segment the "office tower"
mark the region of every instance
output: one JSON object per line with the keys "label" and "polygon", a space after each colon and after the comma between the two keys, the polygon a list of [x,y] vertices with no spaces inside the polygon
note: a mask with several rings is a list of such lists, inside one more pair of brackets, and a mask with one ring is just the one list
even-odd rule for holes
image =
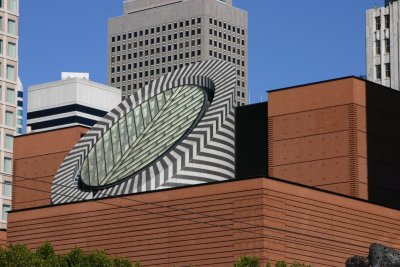
{"label": "office tower", "polygon": [[123,99],[132,94],[133,92],[165,74],[193,62],[217,59],[228,61],[235,67],[237,75],[237,88],[236,97],[240,104],[248,103],[248,58],[247,47],[248,31],[247,12],[234,7],[231,0],[224,1],[215,0],[124,0],[124,16],[114,18],[109,21],[108,44],[108,81],[110,85],[121,89]]}
{"label": "office tower", "polygon": [[1,201],[0,206],[1,211],[0,224],[0,229],[5,229],[7,221],[7,213],[11,208],[12,182],[13,142],[14,136],[22,132],[22,121],[17,121],[18,116],[21,112],[17,104],[18,99],[17,94],[20,96],[23,89],[18,77],[18,32],[19,10],[19,0],[2,0],[0,3],[0,98],[1,114],[0,118],[1,122],[0,127],[0,168],[1,172],[0,179],[1,190],[0,197]]}
{"label": "office tower", "polygon": [[29,132],[40,132],[76,126],[91,127],[104,116],[114,107],[121,102],[121,92],[119,89],[98,83],[89,80],[89,73],[77,73],[63,72],[61,80],[43,84],[32,86],[28,88],[28,121],[27,121]]}
{"label": "office tower", "polygon": [[400,81],[399,77],[400,69],[399,62],[400,64],[400,47],[399,36],[400,32],[399,23],[400,22],[399,3],[397,0],[385,0],[385,7],[378,7],[367,10],[366,15],[366,27],[367,79],[374,82],[399,90],[400,88]]}

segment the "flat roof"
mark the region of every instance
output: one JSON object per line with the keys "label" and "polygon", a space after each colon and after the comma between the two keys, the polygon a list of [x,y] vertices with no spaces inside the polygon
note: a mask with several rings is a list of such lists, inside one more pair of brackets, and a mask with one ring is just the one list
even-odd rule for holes
{"label": "flat roof", "polygon": [[319,84],[336,81],[348,79],[352,78],[355,79],[369,83],[382,86],[384,88],[385,88],[398,92],[400,92],[392,88],[385,86],[381,84],[370,81],[353,75],[349,76],[347,76],[331,79],[314,82],[302,84],[286,87],[275,89],[267,90],[266,92],[268,93],[291,89],[301,87]]}

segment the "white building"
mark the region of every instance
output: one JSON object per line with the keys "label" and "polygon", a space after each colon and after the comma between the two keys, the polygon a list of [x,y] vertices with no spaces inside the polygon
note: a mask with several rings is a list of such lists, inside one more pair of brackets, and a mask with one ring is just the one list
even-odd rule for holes
{"label": "white building", "polygon": [[18,77],[18,67],[19,27],[19,0],[2,0],[0,3],[0,16],[1,20],[0,27],[0,102],[1,109],[0,116],[0,206],[1,211],[0,220],[0,229],[5,229],[7,221],[7,213],[11,208],[12,186],[13,148],[13,144],[14,136],[22,133],[22,112],[23,104],[21,96],[23,97],[23,89]]}
{"label": "white building", "polygon": [[232,0],[124,0],[124,16],[110,19],[108,30],[108,84],[122,90],[123,98],[127,97],[140,88],[168,73],[191,63],[213,59],[223,60],[231,63],[236,69],[237,81],[236,98],[239,104],[246,104],[248,100],[248,22],[247,12],[233,6]]}
{"label": "white building", "polygon": [[400,72],[400,47],[399,38],[400,30],[399,26],[400,18],[400,8],[399,1],[395,0],[385,0],[385,6],[367,10],[366,15],[366,41],[367,79],[374,82],[399,90],[400,86],[399,74]]}
{"label": "white building", "polygon": [[119,89],[98,83],[89,80],[89,74],[77,73],[62,73],[62,80],[28,87],[28,128],[30,132],[39,132],[80,125],[90,127],[92,126],[112,109],[121,102],[121,92]]}

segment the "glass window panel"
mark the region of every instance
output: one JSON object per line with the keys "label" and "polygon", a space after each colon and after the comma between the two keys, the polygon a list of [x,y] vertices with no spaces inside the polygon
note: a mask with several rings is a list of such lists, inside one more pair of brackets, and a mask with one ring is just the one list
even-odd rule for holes
{"label": "glass window panel", "polygon": [[18,7],[17,6],[17,0],[9,0],[8,9],[13,12],[17,12]]}
{"label": "glass window panel", "polygon": [[128,113],[126,117],[127,122],[127,126],[130,139],[130,145],[132,145],[136,139],[136,129],[134,119],[134,115],[133,111],[132,111]]}
{"label": "glass window panel", "polygon": [[106,176],[105,159],[103,147],[103,139],[101,139],[97,142],[96,147],[96,154],[97,162],[98,176],[98,180],[100,181]]}
{"label": "glass window panel", "polygon": [[12,127],[14,126],[14,113],[11,111],[6,111],[6,125]]}
{"label": "glass window panel", "polygon": [[11,209],[11,206],[9,205],[3,205],[2,208],[2,220],[6,220],[5,221],[7,220],[8,211],[12,210]]}
{"label": "glass window panel", "polygon": [[157,95],[157,100],[159,109],[162,109],[163,105],[164,107],[165,101],[164,94],[162,93]]}
{"label": "glass window panel", "polygon": [[140,106],[134,109],[135,122],[137,133],[137,135],[140,135],[144,129],[143,120]]}
{"label": "glass window panel", "polygon": [[126,122],[125,118],[122,118],[119,122],[120,139],[121,141],[122,151],[123,155],[129,148],[129,145],[127,129]]}
{"label": "glass window panel", "polygon": [[86,159],[83,164],[82,166],[81,173],[81,179],[86,185],[90,185],[89,169],[88,166],[88,160]]}
{"label": "glass window panel", "polygon": [[172,90],[168,90],[164,92],[164,94],[167,102],[169,99],[172,95],[173,91]]}
{"label": "glass window panel", "polygon": [[5,122],[6,125],[12,127],[14,126],[14,119],[13,112],[9,111],[6,111],[6,115]]}
{"label": "glass window panel", "polygon": [[11,88],[7,88],[7,102],[10,103],[15,104],[15,90]]}
{"label": "glass window panel", "polygon": [[156,99],[156,97],[152,97],[149,101],[150,109],[151,113],[151,117],[154,118],[157,114],[159,110],[158,107]]}
{"label": "glass window panel", "polygon": [[8,181],[5,181],[3,187],[3,196],[11,198],[12,194],[12,182]]}
{"label": "glass window panel", "polygon": [[3,40],[0,40],[0,54],[3,54]]}
{"label": "glass window panel", "polygon": [[13,150],[13,136],[8,134],[6,134],[5,139],[5,148],[9,150]]}
{"label": "glass window panel", "polygon": [[10,174],[12,173],[12,159],[7,157],[5,157],[4,160],[4,172]]}
{"label": "glass window panel", "polygon": [[14,58],[18,57],[17,56],[16,51],[16,44],[14,43],[8,43],[7,48],[7,56]]}
{"label": "glass window panel", "polygon": [[149,104],[147,101],[145,102],[140,106],[142,106],[142,110],[144,125],[146,127],[150,124],[151,120],[150,112],[149,108]]}
{"label": "glass window panel", "polygon": [[121,147],[119,133],[118,128],[118,124],[116,124],[112,126],[111,131],[111,135],[112,143],[114,158],[115,162],[118,162],[121,158],[122,157],[121,152]]}
{"label": "glass window panel", "polygon": [[8,33],[12,34],[16,34],[16,22],[13,20],[9,19],[8,22]]}
{"label": "glass window panel", "polygon": [[15,80],[15,70],[14,66],[10,65],[7,65],[6,72],[6,78],[10,80]]}
{"label": "glass window panel", "polygon": [[90,185],[98,185],[97,173],[97,169],[96,158],[95,149],[92,149],[89,154],[89,158],[88,156],[89,161],[89,165]]}
{"label": "glass window panel", "polygon": [[106,153],[105,152],[106,168],[108,174],[112,169],[114,163],[113,158],[113,154],[109,152],[113,151],[112,150],[112,145],[110,135],[110,131],[109,131],[105,133],[103,138],[104,146],[104,150]]}

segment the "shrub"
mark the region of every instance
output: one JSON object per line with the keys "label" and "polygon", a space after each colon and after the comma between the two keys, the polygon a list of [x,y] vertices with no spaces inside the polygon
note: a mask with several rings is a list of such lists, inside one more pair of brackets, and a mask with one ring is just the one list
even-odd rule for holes
{"label": "shrub", "polygon": [[[239,260],[234,263],[234,267],[260,267],[260,261],[258,257],[254,256],[243,256],[239,258]],[[295,262],[290,265],[290,267],[311,267],[310,265],[306,265],[303,263],[299,263],[295,261]],[[284,261],[280,261],[275,263],[275,267],[286,267],[288,266],[286,262]],[[271,263],[269,262],[267,262],[265,266],[267,267],[271,267]]]}
{"label": "shrub", "polygon": [[259,258],[254,256],[243,256],[239,258],[239,260],[234,263],[234,267],[260,267]]}
{"label": "shrub", "polygon": [[56,255],[55,251],[50,243],[46,242],[33,252],[25,245],[12,245],[7,249],[0,248],[0,266],[9,267],[27,267],[25,266],[34,267],[140,267],[140,262],[133,265],[126,259],[118,257],[110,257],[105,251],[97,250],[90,252],[85,252],[79,248],[75,248],[63,256]]}

